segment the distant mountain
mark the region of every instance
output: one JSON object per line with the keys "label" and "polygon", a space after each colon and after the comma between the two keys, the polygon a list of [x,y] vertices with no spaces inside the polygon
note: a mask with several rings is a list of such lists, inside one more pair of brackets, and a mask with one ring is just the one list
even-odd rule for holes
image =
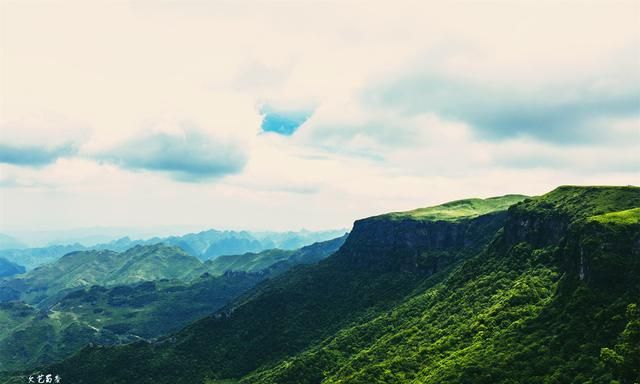
{"label": "distant mountain", "polygon": [[38,248],[12,249],[0,250],[0,257],[25,266],[29,270],[41,265],[55,261],[67,253],[78,251],[87,249],[85,247],[79,244],[75,244],[71,245],[54,245],[46,247]]}
{"label": "distant mountain", "polygon": [[232,255],[250,252],[259,252],[269,249],[277,248],[291,250],[316,242],[328,240],[341,236],[345,230],[310,232],[312,231],[286,232],[281,233],[275,232],[220,231],[214,230],[209,230],[196,233],[187,234],[182,236],[156,237],[144,240],[133,240],[128,237],[124,237],[110,242],[87,246],[78,243],[67,245],[53,245],[45,247],[20,249],[10,249],[0,250],[0,256],[14,262],[25,266],[30,270],[36,267],[56,260],[70,252],[90,250],[109,250],[117,252],[121,252],[137,245],[151,245],[161,243],[179,247],[192,256],[198,257],[202,260],[212,259],[221,255]]}
{"label": "distant mountain", "polygon": [[315,243],[337,238],[345,234],[346,230],[341,228],[340,230],[318,231],[308,231],[308,230],[281,232],[251,232],[251,235],[266,245],[273,244],[265,249],[272,248],[277,248],[289,250],[299,249],[301,247]]}
{"label": "distant mountain", "polygon": [[258,271],[269,265],[289,259],[295,251],[276,249],[272,249],[256,253],[247,252],[241,255],[235,255],[221,256],[213,260],[209,260],[205,262],[206,268],[211,274],[220,275],[227,271],[242,271],[253,272]]}
{"label": "distant mountain", "polygon": [[11,262],[3,258],[0,258],[0,277],[6,277],[15,275],[20,274],[25,272],[25,267],[19,265]]}
{"label": "distant mountain", "polygon": [[19,249],[24,248],[27,246],[15,238],[4,234],[0,234],[0,250],[9,249]]}
{"label": "distant mountain", "polygon": [[257,252],[264,249],[260,241],[250,238],[245,238],[232,236],[230,237],[224,238],[211,244],[202,255],[202,259],[213,259],[221,255],[234,255],[245,252]]}
{"label": "distant mountain", "polygon": [[237,271],[254,272],[259,271],[269,266],[279,262],[286,263],[291,265],[315,263],[325,258],[329,255],[337,251],[343,244],[347,236],[346,234],[341,237],[335,239],[322,242],[318,242],[301,248],[297,250],[287,250],[275,249],[259,252],[261,253],[247,253],[240,255],[219,256],[217,259],[211,260],[205,262],[205,268],[209,273],[216,274],[221,274],[227,271]]}
{"label": "distant mountain", "polygon": [[336,238],[344,234],[345,230],[337,230],[313,232],[304,230],[297,232],[260,232],[238,231],[225,231],[210,230],[197,233],[163,238],[152,238],[143,241],[139,240],[131,241],[127,237],[111,243],[97,245],[97,249],[108,249],[150,244],[163,243],[180,247],[188,253],[203,260],[208,260],[224,255],[235,255],[250,252],[259,252],[270,249],[294,250],[313,243]]}
{"label": "distant mountain", "polygon": [[76,383],[152,382],[177,384],[235,382],[244,384],[355,383],[632,383],[640,381],[640,262],[640,187],[570,187],[561,187],[541,197],[460,201],[426,210],[380,216],[357,221],[341,250],[313,266],[300,266],[262,284],[217,312],[153,343],[139,342],[116,348],[87,347],[70,359],[46,368]]}

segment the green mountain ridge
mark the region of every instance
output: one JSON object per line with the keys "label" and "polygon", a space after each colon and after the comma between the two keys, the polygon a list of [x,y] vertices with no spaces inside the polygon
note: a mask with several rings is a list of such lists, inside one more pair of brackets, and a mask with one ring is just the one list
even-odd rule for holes
{"label": "green mountain ridge", "polygon": [[124,252],[102,251],[79,251],[69,253],[53,263],[41,266],[22,275],[9,279],[0,280],[0,291],[4,291],[7,297],[10,291],[16,292],[9,299],[20,299],[31,304],[37,304],[61,293],[75,288],[96,285],[106,286],[164,279],[186,279],[199,272],[204,272],[202,263],[196,258],[187,254],[179,248],[159,244],[150,246],[136,246]]}
{"label": "green mountain ridge", "polygon": [[[231,265],[225,267],[218,265],[219,271],[177,248],[159,244],[151,246],[136,246],[125,252],[119,253],[108,251],[85,251],[70,253],[54,263],[29,272],[23,276],[3,281],[6,287],[22,288],[23,292],[16,291],[18,296],[30,303],[11,301],[0,302],[0,370],[18,370],[54,362],[68,356],[88,343],[110,345],[154,338],[179,329],[191,322],[214,312],[261,281],[277,276],[297,264],[309,264],[322,259],[339,248],[344,241],[344,237],[317,243],[292,251],[268,251],[252,255],[248,264],[246,255],[227,256]],[[274,259],[267,256],[273,253],[284,253],[286,257]]]}
{"label": "green mountain ridge", "polygon": [[273,249],[255,253],[250,252],[240,255],[232,255],[220,256],[213,260],[208,260],[203,264],[206,271],[212,274],[221,274],[229,270],[234,271],[257,272],[274,264],[279,262],[283,262],[291,264],[309,264],[317,262],[339,249],[347,238],[346,234],[341,237],[323,242],[319,242],[294,250]]}
{"label": "green mountain ridge", "polygon": [[[432,207],[401,213],[394,213],[357,220],[350,235],[338,256],[354,268],[386,271],[397,270],[429,275],[465,257],[478,252],[486,246],[504,223],[507,208],[527,197],[519,195],[507,195],[488,199],[467,199]],[[415,214],[415,212],[430,212],[427,214]]]}
{"label": "green mountain ridge", "polygon": [[5,277],[13,276],[14,275],[21,274],[25,272],[25,268],[22,266],[0,257],[0,278]]}
{"label": "green mountain ridge", "polygon": [[[79,355],[97,364],[86,362],[80,363],[86,370],[86,377],[100,377],[108,374],[100,369],[105,361],[135,360],[136,372],[118,363],[110,367],[110,374],[120,378],[113,382],[126,382],[123,377],[133,375],[137,380],[181,383],[201,382],[205,377],[233,378],[244,375],[264,364],[273,363],[291,354],[302,351],[312,343],[329,336],[348,324],[361,322],[395,306],[419,286],[433,284],[440,268],[445,271],[454,263],[471,254],[481,252],[504,222],[506,215],[505,210],[453,223],[415,219],[398,221],[394,220],[384,221],[394,229],[383,233],[392,235],[378,239],[368,224],[380,221],[372,218],[358,221],[341,249],[334,255],[313,266],[299,266],[276,278],[259,285],[249,294],[244,295],[215,315],[197,322],[172,336],[153,344],[138,343],[113,349],[85,350]],[[416,253],[410,243],[416,243],[422,251],[419,260],[426,259],[429,266],[436,260],[443,261],[436,271],[426,268],[396,268],[384,269],[384,265],[392,265],[405,258],[414,261]],[[360,252],[372,252],[371,245],[381,242],[390,248],[405,243],[405,248],[388,255],[383,248],[375,250],[375,257],[380,263],[360,263]],[[76,380],[82,380],[77,371],[67,371],[74,363],[72,358],[63,370]],[[408,227],[421,229],[407,237]],[[435,272],[433,281],[424,280]],[[162,377],[154,369],[164,372]]]}
{"label": "green mountain ridge", "polygon": [[[443,281],[370,321],[341,330],[338,334],[277,365],[244,377],[242,383],[380,383],[586,383],[637,382],[640,371],[640,317],[636,308],[640,291],[638,282],[640,247],[640,225],[614,220],[613,224],[579,220],[604,210],[624,208],[640,204],[640,189],[608,189],[562,188],[540,198],[535,198],[513,207],[504,233],[498,235],[487,251],[470,259],[458,267]],[[554,220],[574,219],[574,225],[567,227],[558,242],[539,248],[527,242],[520,242],[509,230],[521,234],[520,229],[544,230],[537,220],[542,220],[555,229]],[[579,205],[580,212],[565,211],[549,219],[548,203],[557,199]],[[597,204],[590,204],[597,199],[607,200]]]}
{"label": "green mountain ridge", "polygon": [[476,198],[458,200],[431,207],[417,209],[404,212],[394,212],[373,217],[375,218],[388,220],[389,219],[398,220],[407,219],[437,221],[453,221],[472,218],[493,212],[506,210],[510,206],[524,200],[528,196],[513,194],[509,195],[488,198],[484,199]]}
{"label": "green mountain ridge", "polygon": [[[418,219],[413,214],[399,220],[375,218],[358,221],[341,250],[316,265],[298,267],[258,286],[211,317],[207,317],[156,343],[140,342],[114,348],[89,347],[68,360],[48,368],[77,383],[191,383],[236,380],[246,383],[634,383],[639,377],[640,318],[637,307],[639,285],[640,228],[636,221],[625,219],[640,206],[640,187],[561,187],[541,197],[527,198],[504,211],[451,221]],[[431,269],[433,259],[449,261]]]}

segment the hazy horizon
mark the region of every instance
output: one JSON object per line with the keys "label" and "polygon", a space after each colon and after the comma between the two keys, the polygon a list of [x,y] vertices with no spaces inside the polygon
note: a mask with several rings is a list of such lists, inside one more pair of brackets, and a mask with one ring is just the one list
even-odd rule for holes
{"label": "hazy horizon", "polygon": [[133,240],[147,240],[157,237],[163,238],[205,232],[211,230],[237,232],[245,231],[257,235],[272,233],[299,233],[348,232],[351,228],[331,228],[312,230],[304,228],[276,231],[241,228],[226,228],[175,226],[161,226],[141,228],[129,227],[106,227],[97,226],[93,227],[50,230],[11,230],[0,233],[19,241],[26,247],[30,248],[37,247],[44,247],[54,245],[71,245],[77,243],[88,247],[106,243],[125,238]]}

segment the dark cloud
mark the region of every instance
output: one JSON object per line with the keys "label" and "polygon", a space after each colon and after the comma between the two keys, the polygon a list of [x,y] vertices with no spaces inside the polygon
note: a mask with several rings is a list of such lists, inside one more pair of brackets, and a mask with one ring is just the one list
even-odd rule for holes
{"label": "dark cloud", "polygon": [[613,89],[602,89],[596,80],[579,83],[547,86],[533,91],[522,91],[516,86],[502,89],[433,75],[413,75],[367,89],[362,96],[364,103],[374,107],[389,107],[398,108],[409,114],[434,113],[444,118],[466,122],[472,126],[480,138],[494,140],[526,136],[549,142],[566,143],[593,142],[608,138],[606,125],[594,123],[599,120],[640,116],[640,86],[631,82]]}
{"label": "dark cloud", "polygon": [[185,181],[199,181],[216,178],[240,172],[246,163],[245,153],[236,145],[219,141],[195,129],[188,128],[177,134],[161,133],[154,133],[132,139],[98,157],[101,159],[113,163],[123,168],[163,172],[178,180]]}
{"label": "dark cloud", "polygon": [[54,162],[61,157],[74,156],[77,152],[77,147],[75,143],[65,143],[57,146],[31,145],[20,145],[0,144],[0,163],[12,164],[15,165],[37,167],[46,165]]}

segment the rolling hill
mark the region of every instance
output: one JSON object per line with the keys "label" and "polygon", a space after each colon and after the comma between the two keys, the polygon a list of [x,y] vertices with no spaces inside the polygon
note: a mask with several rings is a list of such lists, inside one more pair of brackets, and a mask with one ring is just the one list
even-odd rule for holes
{"label": "rolling hill", "polygon": [[12,291],[16,292],[14,299],[19,299],[30,304],[37,304],[61,293],[75,288],[96,285],[106,286],[164,279],[183,279],[192,275],[203,266],[200,260],[187,254],[179,248],[159,244],[150,246],[136,246],[124,252],[102,251],[81,251],[68,253],[54,263],[43,265],[21,276],[11,279],[0,280],[0,290],[5,292]]}
{"label": "rolling hill", "polygon": [[177,248],[160,244],[149,246],[136,246],[123,253],[107,251],[83,251],[70,253],[54,263],[32,270],[25,275],[0,281],[0,288],[4,288],[5,296],[0,302],[0,370],[19,370],[53,362],[68,356],[89,343],[104,345],[118,344],[141,340],[151,340],[166,333],[178,330],[191,322],[214,312],[261,281],[274,277],[298,264],[315,262],[336,251],[344,241],[344,237],[314,244],[296,251],[266,251],[266,255],[275,253],[287,256],[275,259],[256,254],[248,264],[245,255],[226,256],[229,265],[215,269]]}

